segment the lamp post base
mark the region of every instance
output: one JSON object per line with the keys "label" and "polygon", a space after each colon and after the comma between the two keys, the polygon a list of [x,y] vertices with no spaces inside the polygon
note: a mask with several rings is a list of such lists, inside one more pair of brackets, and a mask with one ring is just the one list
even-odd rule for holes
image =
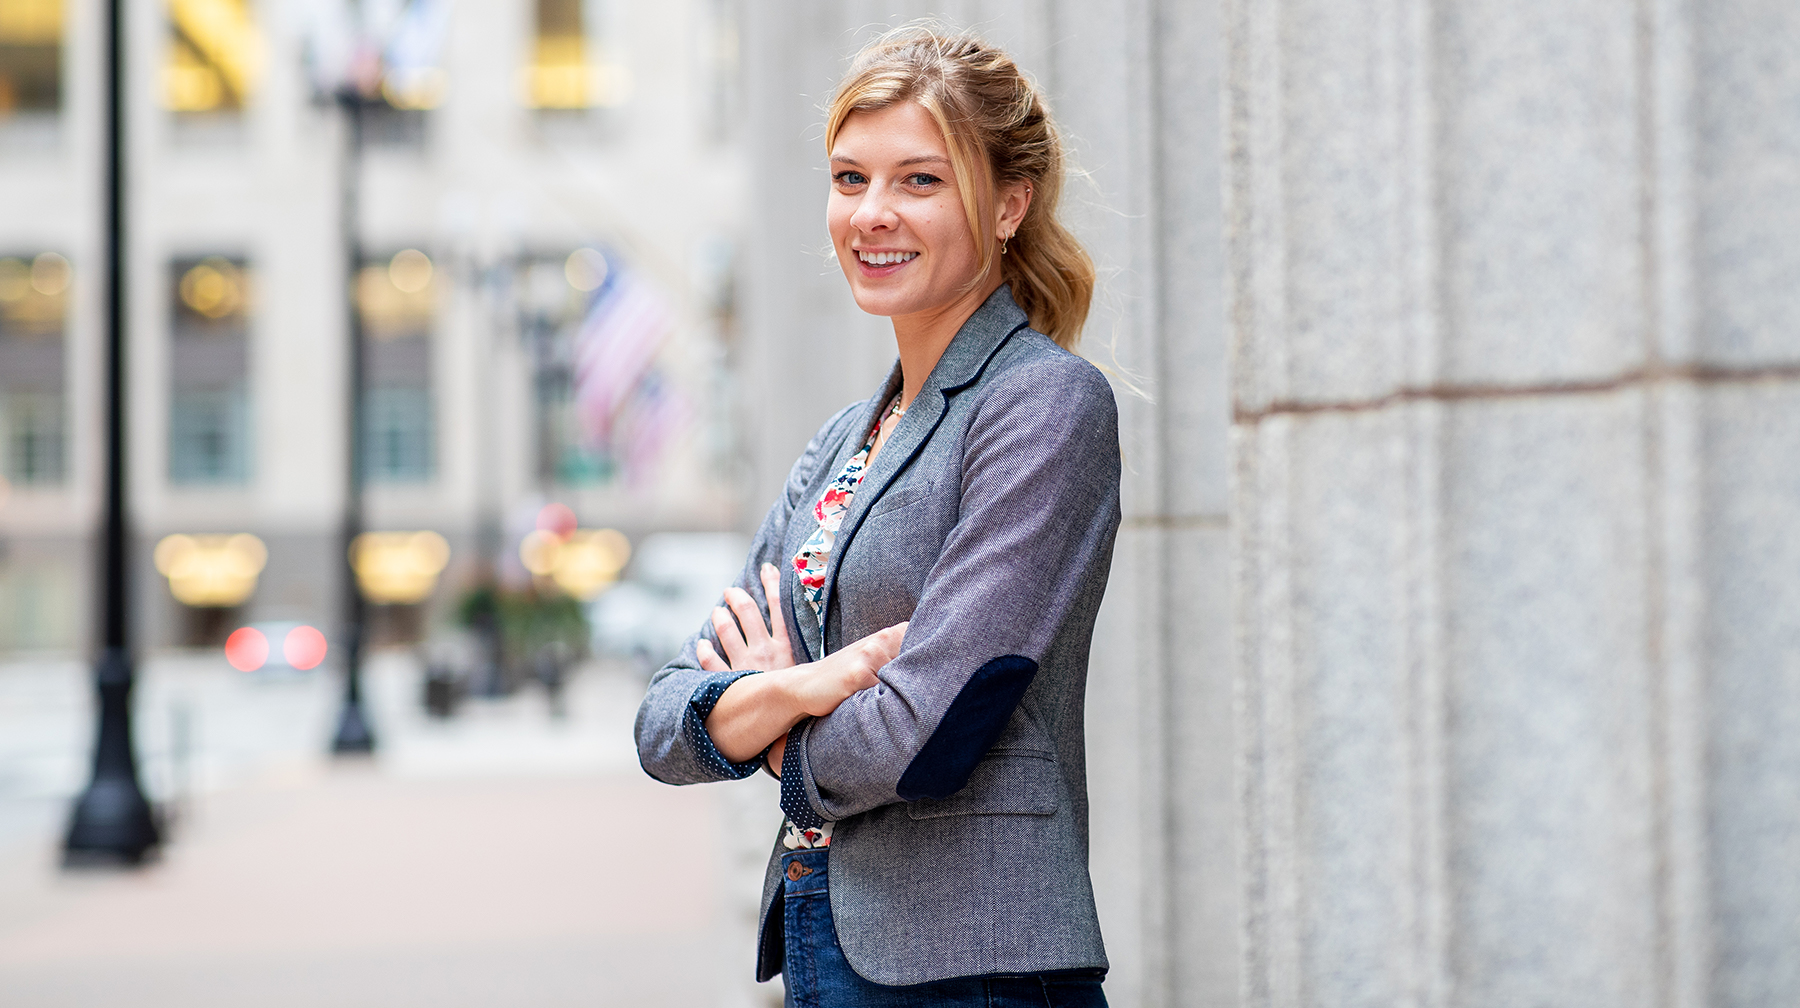
{"label": "lamp post base", "polygon": [[78,800],[65,844],[65,863],[74,865],[104,863],[139,864],[160,843],[160,834],[154,813],[134,780],[116,779],[94,780]]}
{"label": "lamp post base", "polygon": [[330,750],[335,755],[365,755],[374,752],[375,742],[373,734],[360,702],[347,701],[342,709]]}
{"label": "lamp post base", "polygon": [[100,709],[93,772],[89,785],[76,802],[64,847],[69,863],[139,863],[160,841],[159,823],[139,784],[131,735],[130,700],[134,676],[129,652],[122,648],[107,648],[98,659],[95,678]]}

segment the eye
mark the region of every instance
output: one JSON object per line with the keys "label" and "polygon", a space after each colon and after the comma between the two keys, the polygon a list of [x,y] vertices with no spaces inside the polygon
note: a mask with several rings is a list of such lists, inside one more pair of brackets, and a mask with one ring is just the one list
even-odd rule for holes
{"label": "eye", "polygon": [[922,188],[927,187],[940,183],[942,180],[936,176],[926,173],[921,172],[917,173],[913,173],[907,176],[907,184]]}
{"label": "eye", "polygon": [[863,173],[847,170],[833,174],[833,179],[836,184],[843,186],[856,186],[865,184],[867,180]]}

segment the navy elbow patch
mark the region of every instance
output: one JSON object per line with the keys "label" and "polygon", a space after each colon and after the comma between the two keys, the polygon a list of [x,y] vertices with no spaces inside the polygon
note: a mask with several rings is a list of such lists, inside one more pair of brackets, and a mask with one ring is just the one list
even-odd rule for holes
{"label": "navy elbow patch", "polygon": [[947,797],[964,787],[976,766],[997,740],[1040,667],[1034,660],[1018,655],[1004,655],[988,661],[977,670],[949,706],[940,722],[902,775],[897,786],[897,795],[905,801]]}

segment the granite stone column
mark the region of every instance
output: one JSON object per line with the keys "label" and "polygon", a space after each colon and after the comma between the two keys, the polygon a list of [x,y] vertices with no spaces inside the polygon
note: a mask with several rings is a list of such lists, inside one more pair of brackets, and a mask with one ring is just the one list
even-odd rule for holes
{"label": "granite stone column", "polygon": [[1800,278],[1800,8],[1785,0],[1599,2],[1595,0],[1231,0],[1226,18],[1228,326],[1233,340],[1233,540],[1245,881],[1245,1004],[1252,1006],[1743,1006],[1800,1004]]}

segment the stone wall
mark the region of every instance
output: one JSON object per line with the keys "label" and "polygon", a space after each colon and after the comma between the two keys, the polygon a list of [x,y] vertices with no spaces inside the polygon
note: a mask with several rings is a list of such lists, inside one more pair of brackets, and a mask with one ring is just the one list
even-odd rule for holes
{"label": "stone wall", "polygon": [[1375,0],[1236,1],[1226,8],[1227,243],[1235,479],[1232,524],[1242,736],[1248,1005],[1749,1006],[1800,1002],[1800,535],[1800,103],[1800,9],[1780,0],[1692,4],[1463,0],[1435,5]]}
{"label": "stone wall", "polygon": [[1085,334],[1083,353],[1131,381],[1116,382],[1125,439],[1125,517],[1095,645],[1088,703],[1089,770],[1094,812],[1093,873],[1113,970],[1106,987],[1115,1006],[1232,1005],[1238,990],[1238,896],[1229,645],[1227,533],[1227,410],[1221,292],[1218,24],[1211,0],[1053,0],[942,4],[770,0],[746,9],[744,41],[753,218],[745,248],[742,343],[734,350],[755,490],[753,524],[810,433],[840,405],[869,395],[894,358],[891,328],[857,310],[827,246],[821,111],[848,55],[876,31],[931,12],[979,29],[1012,52],[1044,85],[1085,176],[1067,187],[1067,213],[1103,270],[1102,296]]}

